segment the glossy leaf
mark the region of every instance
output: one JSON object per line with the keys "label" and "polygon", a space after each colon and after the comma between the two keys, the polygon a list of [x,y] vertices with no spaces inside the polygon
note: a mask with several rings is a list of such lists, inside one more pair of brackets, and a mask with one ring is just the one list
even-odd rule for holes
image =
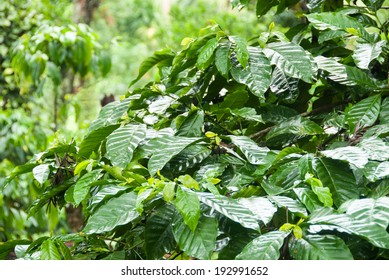
{"label": "glossy leaf", "polygon": [[279,231],[273,231],[262,235],[259,237],[252,240],[249,244],[245,246],[241,253],[235,258],[238,260],[278,260],[280,256],[280,250],[283,244],[285,239],[289,234],[289,232]]}
{"label": "glossy leaf", "polygon": [[284,196],[271,196],[270,195],[269,200],[273,202],[279,207],[287,208],[289,212],[290,212],[302,215],[303,216],[307,216],[308,214],[305,207],[298,201],[288,197]]}
{"label": "glossy leaf", "polygon": [[175,205],[178,210],[181,214],[184,220],[184,223],[194,232],[196,228],[200,217],[200,203],[199,199],[195,193],[191,191],[183,189],[179,187],[176,192],[176,196]]}
{"label": "glossy leaf", "polygon": [[318,158],[315,160],[316,166],[316,170],[318,177],[322,182],[324,187],[328,187],[330,189],[335,206],[340,206],[344,202],[351,199],[355,199],[359,197],[359,194],[355,178],[349,167],[347,163],[336,160],[324,158]]}
{"label": "glossy leaf", "polygon": [[255,215],[258,220],[262,221],[265,225],[267,224],[272,220],[273,216],[277,210],[277,209],[267,198],[263,197],[250,197],[246,198],[239,198],[238,201],[243,207],[248,209]]}
{"label": "glossy leaf", "polygon": [[374,124],[378,118],[380,112],[381,106],[381,95],[375,95],[364,99],[353,106],[347,114],[346,119],[350,127],[350,131],[353,132],[357,126],[361,128],[368,126],[370,126]]}
{"label": "glossy leaf", "polygon": [[41,185],[47,180],[50,173],[50,165],[48,164],[42,164],[37,166],[32,169],[32,174],[33,172],[34,177]]}
{"label": "glossy leaf", "polygon": [[73,192],[73,197],[75,205],[77,206],[86,198],[89,193],[91,185],[96,181],[102,176],[101,172],[102,170],[101,169],[97,169],[85,174],[85,175],[80,178],[75,185]]}
{"label": "glossy leaf", "polygon": [[100,146],[102,141],[106,139],[113,131],[119,127],[119,125],[111,125],[107,126],[101,127],[89,133],[82,141],[79,148],[79,152],[78,155],[82,158],[87,158],[93,153],[91,152],[97,151]]}
{"label": "glossy leaf", "polygon": [[196,258],[206,260],[211,258],[211,255],[215,247],[216,238],[218,233],[218,224],[216,218],[206,217],[204,216],[200,218],[197,228],[194,232],[190,230],[188,226],[184,222],[182,217],[176,218],[173,222],[173,233],[179,247],[187,254]]}
{"label": "glossy leaf", "polygon": [[231,66],[230,55],[230,44],[220,44],[216,50],[215,55],[215,64],[217,68],[217,69],[223,77],[228,78],[228,74],[230,70]]}
{"label": "glossy leaf", "polygon": [[250,56],[247,45],[245,40],[237,36],[231,36],[230,35],[229,40],[234,43],[234,50],[236,54],[237,59],[243,68],[246,68]]}
{"label": "glossy leaf", "polygon": [[316,195],[312,190],[305,188],[294,188],[293,190],[294,192],[297,196],[301,203],[305,205],[305,206],[309,212],[312,212],[317,209],[322,207],[322,204],[318,199]]}
{"label": "glossy leaf", "polygon": [[275,42],[267,45],[267,46],[263,51],[270,61],[272,65],[276,66],[287,75],[291,77],[301,79],[307,83],[311,83],[315,77],[316,74],[310,58],[303,48],[293,43],[285,42]]}
{"label": "glossy leaf", "polygon": [[175,238],[174,240],[172,225],[176,214],[178,213],[172,205],[167,204],[163,206],[158,208],[157,208],[155,212],[147,219],[145,231],[145,247],[148,259],[157,259],[161,258],[165,254],[175,249],[176,243]]}
{"label": "glossy leaf", "polygon": [[55,242],[50,239],[46,239],[41,245],[40,252],[40,259],[43,260],[61,260],[61,256],[55,243]]}
{"label": "glossy leaf", "polygon": [[362,1],[369,9],[373,9],[371,10],[376,11],[381,8],[383,4],[386,1],[384,0],[364,0]]}
{"label": "glossy leaf", "polygon": [[204,119],[204,111],[200,110],[194,110],[196,111],[192,111],[180,126],[176,134],[177,136],[194,137],[201,137],[203,133]]}
{"label": "glossy leaf", "polygon": [[352,56],[356,64],[356,66],[362,69],[369,69],[369,66],[372,61],[378,58],[381,54],[386,43],[385,41],[378,41],[380,42],[374,44],[368,43],[364,43],[358,44]]}
{"label": "glossy leaf", "polygon": [[372,137],[364,139],[357,145],[364,151],[365,151],[368,156],[368,158],[372,160],[383,161],[389,160],[389,144],[385,143],[382,139],[375,137]]}
{"label": "glossy leaf", "polygon": [[144,140],[146,133],[146,125],[141,125],[129,124],[119,128],[114,131],[109,135],[107,139],[106,146],[107,153],[106,155],[108,159],[110,159],[112,164],[119,167],[124,168],[131,162],[133,155],[134,150],[136,149],[140,142]]}
{"label": "glossy leaf", "polygon": [[171,169],[176,170],[179,172],[182,172],[199,164],[204,160],[211,154],[211,150],[205,146],[197,144],[196,144],[189,146],[182,151],[170,160],[171,161],[167,164],[167,168]]}
{"label": "glossy leaf", "polygon": [[259,226],[257,217],[247,208],[243,207],[237,200],[223,196],[216,196],[210,193],[202,193],[198,192],[196,193],[198,196],[200,201],[210,207],[214,210],[222,214],[228,218],[240,224],[244,227],[259,230]]}
{"label": "glossy leaf", "polygon": [[127,224],[135,219],[139,217],[139,213],[136,209],[136,199],[137,197],[135,193],[131,192],[129,193],[125,193],[118,197],[115,197],[107,201],[107,203],[103,205],[94,212],[89,219],[83,231],[89,234],[98,233],[102,233],[107,232],[112,230],[119,225],[123,225]]}
{"label": "glossy leaf", "polygon": [[349,249],[345,243],[342,239],[336,236],[330,235],[307,235],[300,239],[296,239],[290,243],[289,248],[292,258],[298,260],[352,260],[353,257]]}
{"label": "glossy leaf", "polygon": [[214,52],[218,45],[218,39],[216,38],[212,38],[203,46],[199,53],[197,61],[197,65],[199,69],[204,69],[208,62],[211,58]]}
{"label": "glossy leaf", "polygon": [[250,56],[247,68],[242,68],[235,59],[232,59],[232,63],[231,74],[234,80],[247,86],[252,93],[264,101],[264,94],[270,86],[271,72],[271,67],[269,61],[263,53],[259,48],[250,47],[248,48]]}
{"label": "glossy leaf", "polygon": [[350,146],[346,147],[337,148],[332,150],[327,150],[320,152],[324,155],[329,158],[346,161],[354,165],[359,168],[362,168],[367,164],[368,160],[368,154],[361,149],[361,148]]}
{"label": "glossy leaf", "polygon": [[264,159],[269,151],[271,151],[266,147],[260,147],[252,140],[249,137],[245,136],[229,136],[233,144],[237,146],[245,156],[250,163],[255,164],[259,164],[263,163]]}

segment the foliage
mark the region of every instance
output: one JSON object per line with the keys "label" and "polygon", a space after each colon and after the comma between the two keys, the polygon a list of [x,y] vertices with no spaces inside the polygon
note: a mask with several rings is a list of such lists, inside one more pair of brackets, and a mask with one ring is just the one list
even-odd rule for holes
{"label": "foliage", "polygon": [[[39,239],[24,246],[22,258],[47,259],[103,259],[118,255],[126,259],[348,259],[387,259],[389,247],[389,209],[388,80],[387,22],[383,23],[379,18],[383,1],[363,1],[368,8],[338,1],[309,1],[308,10],[296,8],[296,1],[257,1],[257,15],[265,14],[272,6],[280,12],[290,7],[304,14],[304,20],[283,35],[270,28],[249,41],[226,33],[217,25],[209,26],[201,37],[184,40],[181,51],[161,50],[143,62],[133,84],[151,68],[158,67],[161,79],[131,91],[123,98],[104,107],[81,142],[58,143],[14,171],[5,183],[12,182],[17,175],[30,172],[41,185],[41,196],[30,206],[30,216],[46,205],[61,208],[68,204],[81,204],[86,218],[83,230],[75,234],[60,234]],[[9,241],[0,246],[0,252],[8,252],[23,242]],[[236,0],[233,5],[241,7],[249,2]],[[63,247],[64,242],[71,242],[71,248]],[[366,50],[373,54],[366,57]]]}

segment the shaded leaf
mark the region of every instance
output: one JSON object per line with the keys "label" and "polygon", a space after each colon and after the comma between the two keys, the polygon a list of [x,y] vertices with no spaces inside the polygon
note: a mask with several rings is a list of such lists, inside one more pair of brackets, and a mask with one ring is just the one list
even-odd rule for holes
{"label": "shaded leaf", "polygon": [[204,111],[200,110],[195,110],[190,113],[186,118],[179,128],[176,134],[177,136],[194,137],[201,137],[203,133],[204,119]]}

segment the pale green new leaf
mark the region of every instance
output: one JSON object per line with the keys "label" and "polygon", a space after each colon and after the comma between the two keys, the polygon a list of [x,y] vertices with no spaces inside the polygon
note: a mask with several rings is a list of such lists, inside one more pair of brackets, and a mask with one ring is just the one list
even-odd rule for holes
{"label": "pale green new leaf", "polygon": [[101,173],[102,171],[101,169],[97,169],[96,170],[92,170],[92,171],[87,173],[80,178],[75,185],[73,192],[73,199],[76,206],[77,206],[86,198],[89,193],[91,185],[92,184],[96,182],[102,175]]}
{"label": "pale green new leaf", "polygon": [[251,164],[259,164],[263,163],[264,159],[269,151],[271,151],[266,147],[260,147],[252,140],[249,137],[245,136],[233,136],[231,135],[229,136],[233,144],[237,146],[245,156],[247,159]]}
{"label": "pale green new leaf", "polygon": [[136,209],[136,203],[137,195],[132,192],[128,193],[125,193],[118,197],[115,197],[111,199],[105,204],[98,208],[97,211],[92,214],[87,223],[83,231],[88,234],[109,232],[118,226],[127,224],[135,219],[139,217],[139,213]]}
{"label": "pale green new leaf", "polygon": [[214,218],[202,216],[200,219],[196,229],[194,232],[185,224],[181,216],[177,215],[175,220],[173,222],[173,232],[175,239],[181,250],[183,250],[187,255],[192,256],[199,259],[207,260],[211,258],[211,255],[215,248],[216,238],[218,234],[218,224],[216,219]]}
{"label": "pale green new leaf", "polygon": [[145,248],[148,259],[157,259],[161,258],[164,254],[174,250],[176,246],[176,242],[173,235],[173,231],[172,226],[175,216],[177,212],[173,206],[169,204],[164,205],[164,206],[157,208],[153,214],[147,219],[145,230]]}
{"label": "pale green new leaf", "polygon": [[335,206],[340,206],[344,202],[351,199],[355,199],[359,197],[359,193],[355,178],[352,172],[347,163],[337,160],[326,158],[316,158],[315,160],[316,170],[318,177],[322,182],[324,187],[328,187],[330,189]]}
{"label": "pale green new leaf", "polygon": [[133,152],[142,140],[144,140],[146,133],[146,126],[143,124],[138,125],[132,124],[127,125],[119,128],[114,131],[108,136],[106,144],[106,148],[107,152],[106,157],[110,159],[112,164],[119,167],[124,168],[130,163],[133,156]]}
{"label": "pale green new leaf", "polygon": [[362,149],[358,147],[352,146],[348,146],[346,147],[342,147],[331,150],[325,150],[321,152],[324,155],[329,158],[346,161],[354,165],[358,168],[362,168],[367,164],[368,160],[368,154]]}
{"label": "pale green new leaf", "polygon": [[278,260],[280,256],[280,250],[283,244],[285,239],[289,234],[289,232],[281,231],[272,231],[258,237],[254,239],[247,245],[244,248],[240,254],[236,256],[236,260]]}
{"label": "pale green new leaf", "polygon": [[309,56],[303,48],[293,43],[287,42],[276,42],[268,44],[266,48],[263,51],[270,61],[271,64],[276,66],[287,75],[294,78],[301,79],[308,83],[312,83],[316,75],[314,66]]}
{"label": "pale green new leaf", "polygon": [[230,43],[226,44],[220,44],[215,53],[215,64],[217,69],[223,77],[228,78],[228,74],[230,70],[231,66],[230,55]]}
{"label": "pale green new leaf", "polygon": [[272,220],[273,216],[277,210],[277,209],[267,198],[263,197],[250,197],[246,198],[239,198],[238,201],[243,207],[248,209],[255,215],[258,220],[262,221],[265,225],[267,224]]}
{"label": "pale green new leaf", "polygon": [[364,99],[356,104],[352,106],[352,108],[348,112],[346,116],[346,120],[349,125],[351,133],[353,132],[357,126],[361,128],[373,125],[378,118],[380,112],[381,106],[381,95],[378,94]]}
{"label": "pale green new leaf", "polygon": [[148,164],[149,173],[153,176],[155,174],[165,166],[174,156],[178,154],[184,149],[188,146],[199,140],[199,138],[195,138],[172,136],[163,136],[158,139],[158,145],[156,145],[151,157],[150,158]]}
{"label": "pale green new leaf", "polygon": [[386,41],[380,41],[374,44],[370,43],[361,43],[357,45],[352,56],[357,67],[361,68],[362,69],[369,69],[369,66],[372,61],[378,58],[381,54],[386,43]]}
{"label": "pale green new leaf", "polygon": [[206,193],[196,192],[198,196],[200,201],[210,207],[214,210],[222,214],[228,218],[240,224],[244,227],[259,230],[259,225],[257,217],[249,209],[242,206],[237,200],[224,196],[216,196],[210,193]]}
{"label": "pale green new leaf", "polygon": [[208,62],[211,58],[214,52],[218,45],[218,39],[216,38],[212,38],[204,45],[200,51],[197,61],[197,65],[199,69],[204,69]]}
{"label": "pale green new leaf", "polygon": [[176,192],[176,196],[175,205],[178,210],[181,214],[183,218],[186,225],[193,231],[196,229],[200,216],[200,203],[199,199],[195,193],[191,191],[179,187]]}
{"label": "pale green new leaf", "polygon": [[42,164],[33,168],[32,171],[34,177],[41,185],[47,180],[50,173],[50,165],[48,164]]}
{"label": "pale green new leaf", "polygon": [[249,88],[252,93],[264,101],[264,95],[270,85],[271,79],[271,68],[269,60],[265,56],[260,48],[256,47],[250,47],[248,48],[250,55],[247,69],[242,67],[235,58],[233,55],[232,59],[232,63],[231,74],[234,80],[245,85]]}
{"label": "pale green new leaf", "polygon": [[61,256],[57,247],[54,241],[50,239],[48,239],[42,242],[40,249],[40,259],[43,260],[61,260]]}
{"label": "pale green new leaf", "polygon": [[268,196],[269,200],[273,202],[279,207],[287,208],[289,212],[295,213],[300,215],[301,216],[307,216],[308,214],[304,205],[300,203],[300,202],[289,197],[283,196]]}
{"label": "pale green new leaf", "polygon": [[352,260],[353,257],[349,249],[345,243],[342,239],[336,236],[330,235],[307,235],[300,239],[296,239],[292,241],[289,245],[289,250],[291,255],[293,259],[298,260]]}

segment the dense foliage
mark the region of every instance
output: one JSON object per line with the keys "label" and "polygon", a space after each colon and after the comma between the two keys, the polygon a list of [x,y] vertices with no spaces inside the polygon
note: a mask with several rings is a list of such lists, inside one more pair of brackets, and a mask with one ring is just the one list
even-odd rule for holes
{"label": "dense foliage", "polygon": [[[66,205],[82,206],[86,224],[79,232],[41,237],[33,242],[21,239],[9,241],[0,246],[3,258],[13,249],[19,258],[34,259],[360,259],[389,259],[389,180],[388,13],[381,7],[384,1],[361,1],[367,6],[357,6],[351,1],[306,1],[264,1],[258,0],[256,13],[260,17],[272,9],[294,11],[299,23],[285,34],[274,31],[274,26],[247,41],[238,36],[227,34],[217,23],[203,29],[200,38],[184,38],[181,51],[160,50],[141,64],[138,77],[131,82],[129,93],[120,100],[106,105],[92,124],[81,142],[58,142],[46,151],[35,155],[27,164],[17,167],[4,183],[4,188],[20,174],[32,172],[41,194],[28,210],[31,217],[46,206],[52,213]],[[140,88],[133,87],[140,78],[157,65],[161,78]],[[241,8],[250,1],[233,0],[233,5]]]}

